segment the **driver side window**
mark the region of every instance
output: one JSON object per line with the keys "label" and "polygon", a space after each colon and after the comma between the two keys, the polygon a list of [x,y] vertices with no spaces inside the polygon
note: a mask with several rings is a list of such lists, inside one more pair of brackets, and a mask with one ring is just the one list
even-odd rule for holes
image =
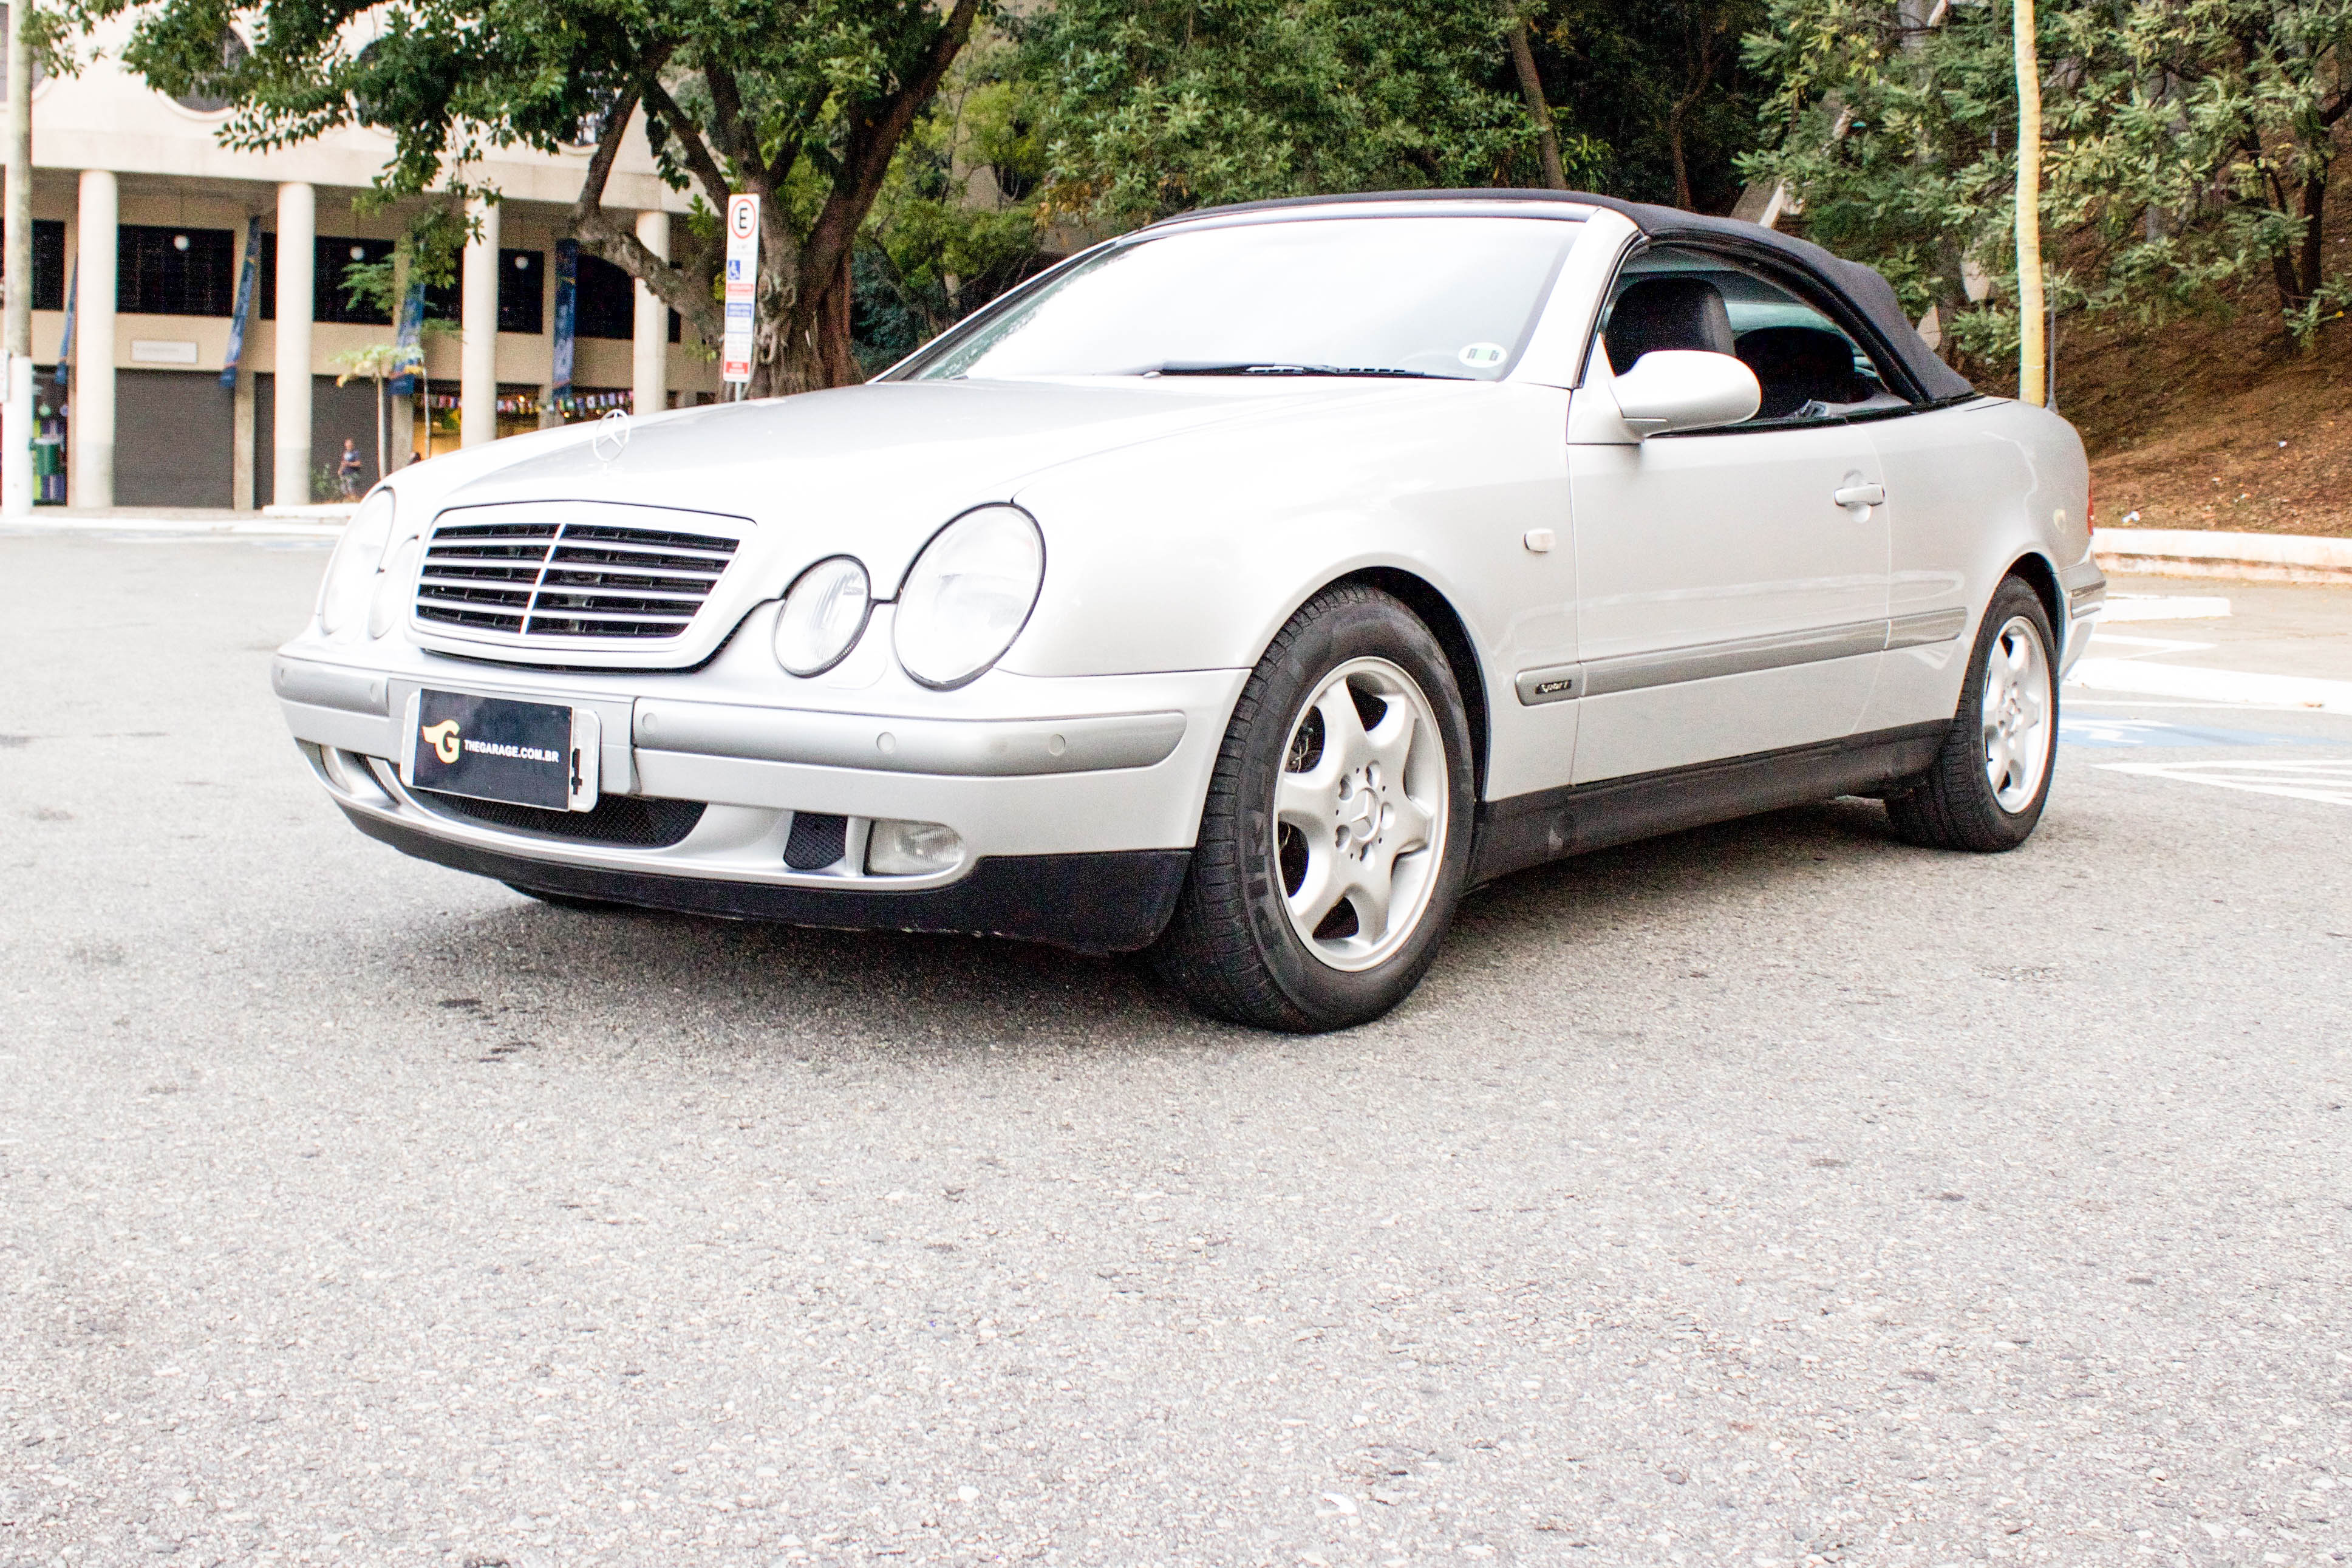
{"label": "driver side window", "polygon": [[1891,391],[1871,356],[1825,314],[1776,283],[1717,256],[1661,247],[1629,262],[1614,287],[1602,334],[1613,372],[1625,373],[1643,353],[1658,349],[1689,349],[1736,355],[1756,374],[1763,397],[1749,425],[1801,423],[1909,405]]}

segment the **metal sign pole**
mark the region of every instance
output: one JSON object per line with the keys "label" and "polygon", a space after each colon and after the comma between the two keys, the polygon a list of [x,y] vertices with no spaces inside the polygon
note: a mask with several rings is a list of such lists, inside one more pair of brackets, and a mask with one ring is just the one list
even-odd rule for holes
{"label": "metal sign pole", "polygon": [[758,197],[748,194],[734,194],[728,202],[724,316],[725,328],[721,357],[722,381],[730,387],[733,399],[739,401],[747,394],[754,349],[759,243]]}

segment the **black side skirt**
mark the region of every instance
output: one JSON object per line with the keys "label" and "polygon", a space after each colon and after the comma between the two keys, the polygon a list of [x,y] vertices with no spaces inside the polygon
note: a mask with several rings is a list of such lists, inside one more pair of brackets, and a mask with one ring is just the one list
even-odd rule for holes
{"label": "black side skirt", "polygon": [[1477,883],[1561,857],[1843,795],[1875,793],[1916,776],[1931,764],[1953,725],[1947,720],[1793,748],[1519,795],[1480,805],[1470,879]]}
{"label": "black side skirt", "polygon": [[625,872],[552,863],[446,841],[405,826],[345,808],[359,830],[411,856],[537,891],[723,918],[771,921],[824,928],[980,934],[1034,941],[1087,952],[1129,951],[1149,945],[1171,917],[1189,867],[1191,850],[1173,849],[982,858],[961,880],[943,888],[899,892],[845,888],[840,890]]}

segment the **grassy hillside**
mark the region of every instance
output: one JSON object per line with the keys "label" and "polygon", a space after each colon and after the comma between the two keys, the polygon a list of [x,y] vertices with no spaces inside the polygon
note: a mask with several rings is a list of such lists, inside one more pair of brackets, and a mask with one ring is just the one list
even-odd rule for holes
{"label": "grassy hillside", "polygon": [[2151,331],[2116,326],[2090,333],[2061,334],[2057,407],[2081,428],[2091,454],[2097,525],[2352,536],[2352,321],[2324,327],[2311,351],[2293,353],[2275,324],[2274,298],[2262,289],[2232,317],[2181,322]]}

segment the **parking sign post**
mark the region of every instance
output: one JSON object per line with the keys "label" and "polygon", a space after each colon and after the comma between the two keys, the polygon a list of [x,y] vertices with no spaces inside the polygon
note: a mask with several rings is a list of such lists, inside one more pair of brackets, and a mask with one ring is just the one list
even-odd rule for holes
{"label": "parking sign post", "polygon": [[[759,246],[758,198],[751,194],[731,195],[728,203],[725,285],[725,328],[721,356],[722,382],[740,388],[747,387],[751,376],[755,319],[755,294]],[[739,390],[733,395],[739,399],[745,394]]]}

